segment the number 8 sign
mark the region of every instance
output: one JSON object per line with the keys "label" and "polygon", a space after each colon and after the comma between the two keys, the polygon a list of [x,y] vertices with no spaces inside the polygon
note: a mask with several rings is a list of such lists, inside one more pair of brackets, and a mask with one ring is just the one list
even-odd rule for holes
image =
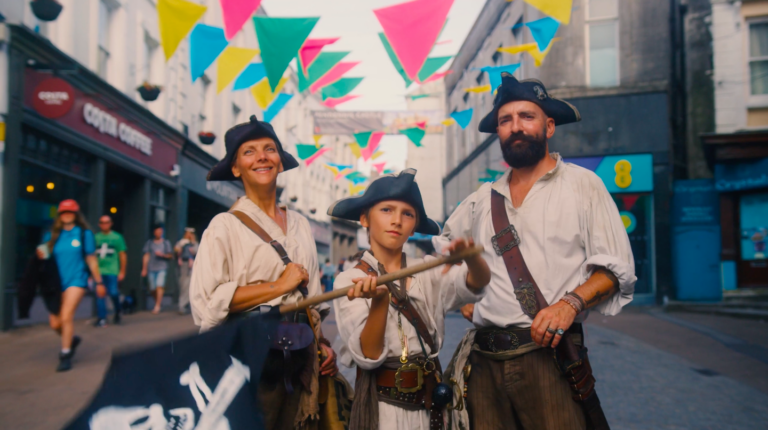
{"label": "number 8 sign", "polygon": [[632,178],[631,174],[632,166],[630,162],[625,159],[623,159],[616,162],[614,166],[614,170],[616,173],[614,180],[615,184],[620,188],[625,189],[629,187],[632,183]]}

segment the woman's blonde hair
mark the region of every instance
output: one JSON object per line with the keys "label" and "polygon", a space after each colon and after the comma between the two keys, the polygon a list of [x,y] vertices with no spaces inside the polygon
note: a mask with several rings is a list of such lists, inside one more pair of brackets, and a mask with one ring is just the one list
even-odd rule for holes
{"label": "woman's blonde hair", "polygon": [[[58,214],[51,228],[51,237],[47,244],[50,253],[52,252],[55,245],[60,235],[63,228],[63,222],[61,221],[60,214]],[[83,215],[79,210],[78,212],[74,212],[75,216],[75,224],[80,227],[84,230],[91,230],[90,226]]]}

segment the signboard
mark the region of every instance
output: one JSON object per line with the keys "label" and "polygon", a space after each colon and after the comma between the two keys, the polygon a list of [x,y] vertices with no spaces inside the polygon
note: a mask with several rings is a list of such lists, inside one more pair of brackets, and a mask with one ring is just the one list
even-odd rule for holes
{"label": "signboard", "polygon": [[758,188],[768,188],[768,158],[757,159],[757,160],[734,163],[719,163],[715,165],[715,186],[718,191],[735,191]]}
{"label": "signboard", "polygon": [[719,225],[719,196],[712,179],[701,179],[699,180],[679,180],[674,182],[674,189],[672,220],[672,225],[677,226],[708,225]]}
{"label": "signboard", "polygon": [[444,128],[441,123],[445,118],[444,112],[439,110],[426,110],[424,111],[393,111],[369,112],[317,111],[313,112],[314,120],[314,134],[327,135],[351,135],[355,133],[374,130],[383,131],[388,134],[397,134],[400,129],[415,127],[422,122],[426,124],[425,130],[427,134],[438,134],[443,133]]}
{"label": "signboard", "polygon": [[653,160],[651,154],[630,154],[628,155],[621,155],[594,157],[572,158],[563,159],[566,162],[574,164],[595,172],[603,181],[609,193],[628,193],[653,192]]}
{"label": "signboard", "polygon": [[25,69],[25,83],[24,102],[25,106],[31,107],[42,116],[50,119],[66,127],[119,153],[154,169],[163,175],[168,176],[174,165],[178,163],[178,155],[182,137],[178,136],[178,143],[170,139],[175,136],[168,134],[166,138],[141,126],[139,122],[122,115],[119,109],[111,108],[101,102],[98,95],[86,94],[59,78],[52,78],[48,75],[29,69]]}

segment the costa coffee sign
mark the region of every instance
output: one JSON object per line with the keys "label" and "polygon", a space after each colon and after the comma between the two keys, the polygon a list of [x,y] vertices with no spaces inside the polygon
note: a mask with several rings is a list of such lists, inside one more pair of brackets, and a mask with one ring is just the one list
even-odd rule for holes
{"label": "costa coffee sign", "polygon": [[124,143],[139,150],[146,155],[152,155],[152,140],[137,130],[125,123],[119,121],[113,116],[90,103],[85,103],[83,107],[83,117],[86,123],[94,127],[101,133],[106,134],[118,139]]}
{"label": "costa coffee sign", "polygon": [[62,117],[70,111],[74,103],[74,91],[70,84],[59,78],[49,78],[40,83],[34,90],[33,106],[35,110],[43,116],[52,119]]}

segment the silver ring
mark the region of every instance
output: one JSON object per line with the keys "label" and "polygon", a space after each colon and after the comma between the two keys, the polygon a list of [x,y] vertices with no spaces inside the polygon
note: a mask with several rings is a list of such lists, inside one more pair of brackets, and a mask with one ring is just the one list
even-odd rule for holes
{"label": "silver ring", "polygon": [[555,329],[553,329],[550,327],[549,326],[546,330],[547,332],[551,334],[555,334],[556,333]]}
{"label": "silver ring", "polygon": [[561,336],[564,335],[565,331],[564,329],[560,328],[559,327],[556,331],[556,334]]}

